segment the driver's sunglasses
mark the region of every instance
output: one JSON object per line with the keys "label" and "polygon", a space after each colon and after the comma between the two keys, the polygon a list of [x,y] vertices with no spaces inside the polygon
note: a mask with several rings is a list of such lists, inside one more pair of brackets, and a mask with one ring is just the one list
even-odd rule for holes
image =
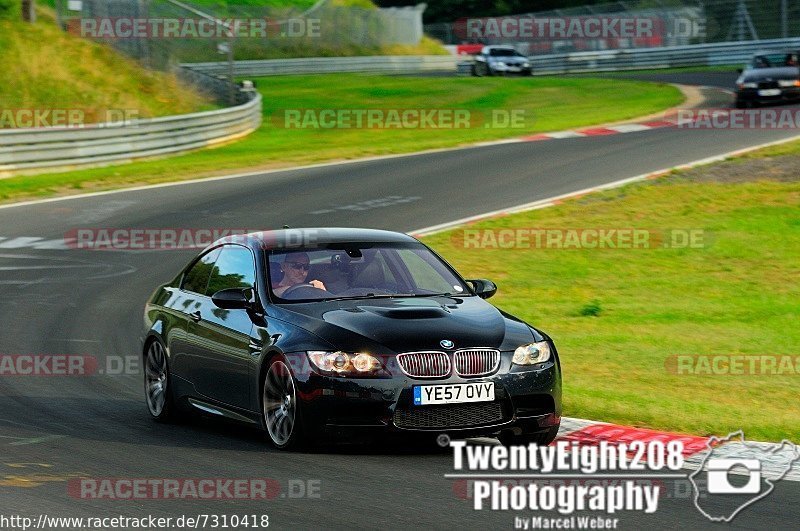
{"label": "driver's sunglasses", "polygon": [[289,265],[294,269],[299,271],[300,270],[306,271],[306,272],[310,270],[310,264],[299,263],[293,262],[288,262]]}

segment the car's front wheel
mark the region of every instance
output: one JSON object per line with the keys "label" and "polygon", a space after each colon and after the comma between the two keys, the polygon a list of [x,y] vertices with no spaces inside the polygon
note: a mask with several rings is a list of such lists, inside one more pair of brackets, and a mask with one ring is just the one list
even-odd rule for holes
{"label": "car's front wheel", "polygon": [[269,438],[274,446],[280,449],[298,449],[305,443],[300,409],[297,396],[297,392],[294,379],[289,368],[282,359],[276,359],[270,365],[264,376],[263,389],[263,420]]}
{"label": "car's front wheel", "polygon": [[144,384],[146,400],[149,411],[154,420],[164,422],[175,419],[175,409],[172,392],[168,361],[165,348],[159,340],[153,340],[146,349],[144,364]]}

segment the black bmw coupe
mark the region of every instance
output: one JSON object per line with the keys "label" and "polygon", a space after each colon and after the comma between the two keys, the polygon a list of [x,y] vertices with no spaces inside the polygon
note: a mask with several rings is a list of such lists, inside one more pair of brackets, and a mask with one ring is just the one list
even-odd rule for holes
{"label": "black bmw coupe", "polygon": [[155,420],[168,420],[190,411],[261,425],[276,448],[297,448],[327,435],[406,434],[448,435],[453,437],[496,436],[506,443],[551,442],[558,432],[561,413],[561,369],[555,345],[546,334],[485,302],[496,292],[496,286],[488,280],[464,280],[448,263],[413,237],[395,232],[359,229],[294,229],[227,237],[206,248],[169,283],[158,288],[146,304],[142,347],[146,403]]}
{"label": "black bmw coupe", "polygon": [[740,75],[736,82],[736,92],[735,107],[740,108],[746,108],[761,104],[770,104],[800,101],[800,54],[796,51],[776,51],[772,52],[762,52],[753,56],[746,68],[740,71]]}

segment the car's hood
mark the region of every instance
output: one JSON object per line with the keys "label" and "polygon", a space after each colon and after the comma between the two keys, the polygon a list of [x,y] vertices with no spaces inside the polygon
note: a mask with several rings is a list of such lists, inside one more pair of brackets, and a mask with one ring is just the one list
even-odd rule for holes
{"label": "car's hood", "polygon": [[800,78],[800,70],[796,67],[777,67],[775,68],[770,68],[747,70],[740,76],[739,82],[756,82],[770,79],[775,80],[779,80],[796,79]]}
{"label": "car's hood", "polygon": [[284,318],[318,336],[343,351],[357,351],[364,350],[399,353],[427,350],[442,350],[441,341],[450,340],[455,344],[455,348],[482,347],[510,350],[534,340],[535,336],[526,324],[501,312],[486,301],[473,297],[408,298],[338,301],[284,305],[280,307]]}

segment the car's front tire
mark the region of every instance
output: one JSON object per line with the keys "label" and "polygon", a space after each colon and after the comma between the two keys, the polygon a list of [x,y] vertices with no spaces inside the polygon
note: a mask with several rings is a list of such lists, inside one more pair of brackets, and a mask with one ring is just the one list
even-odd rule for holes
{"label": "car's front tire", "polygon": [[144,357],[144,387],[146,401],[151,417],[158,422],[167,422],[176,420],[176,408],[174,402],[169,367],[169,363],[164,345],[159,340],[154,339],[149,344]]}
{"label": "car's front tire", "polygon": [[304,447],[306,443],[300,404],[298,400],[295,380],[287,364],[280,358],[276,358],[271,362],[269,367],[265,373],[262,388],[262,418],[265,430],[270,441],[276,448],[283,450],[295,450]]}

